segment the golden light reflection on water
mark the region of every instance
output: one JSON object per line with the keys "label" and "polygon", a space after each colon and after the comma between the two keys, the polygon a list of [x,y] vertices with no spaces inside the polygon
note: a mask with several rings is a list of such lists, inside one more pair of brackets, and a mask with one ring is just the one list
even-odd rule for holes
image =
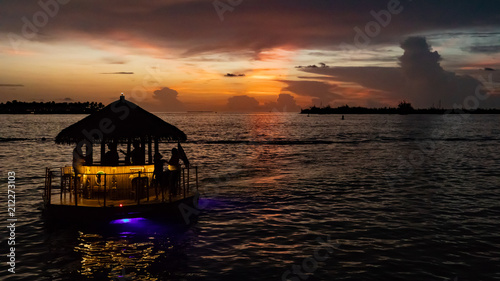
{"label": "golden light reflection on water", "polygon": [[111,280],[159,280],[152,276],[148,269],[152,264],[165,251],[155,251],[153,242],[154,238],[150,236],[149,241],[136,243],[130,241],[124,238],[104,238],[100,235],[96,234],[87,234],[79,231],[78,245],[74,250],[82,255],[81,260],[81,268],[79,272],[82,276],[86,276],[91,278],[97,275],[107,274],[107,277]]}
{"label": "golden light reflection on water", "polygon": [[284,125],[285,120],[282,115],[278,114],[258,114],[254,115],[251,115],[248,121],[247,127],[253,139],[258,140],[274,140],[283,138],[288,134],[287,129]]}

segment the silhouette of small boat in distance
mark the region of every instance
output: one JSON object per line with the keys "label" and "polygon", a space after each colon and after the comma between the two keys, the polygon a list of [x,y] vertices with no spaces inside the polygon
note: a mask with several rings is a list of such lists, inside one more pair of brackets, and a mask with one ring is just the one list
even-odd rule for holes
{"label": "silhouette of small boat in distance", "polygon": [[[97,219],[113,219],[117,218],[147,216],[171,219],[180,219],[196,207],[198,200],[198,169],[190,164],[180,143],[187,139],[185,133],[135,104],[126,100],[122,93],[120,99],[62,130],[56,137],[56,144],[71,144],[76,146],[73,151],[73,165],[57,168],[46,168],[44,192],[44,216],[49,219],[69,221],[91,221]],[[160,151],[160,143],[174,143],[176,147],[172,148],[172,156],[169,161],[163,160]],[[118,154],[118,146],[126,146],[126,152],[120,149],[125,156],[121,161]],[[100,157],[94,154],[94,149],[100,146]],[[164,164],[168,164],[168,169],[163,169]],[[182,159],[183,165],[178,161]]]}

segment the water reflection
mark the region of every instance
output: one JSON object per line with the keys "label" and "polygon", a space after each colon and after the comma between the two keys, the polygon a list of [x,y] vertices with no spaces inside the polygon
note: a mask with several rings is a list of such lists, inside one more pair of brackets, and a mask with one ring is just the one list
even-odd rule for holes
{"label": "water reflection", "polygon": [[252,140],[260,141],[264,141],[284,139],[289,135],[289,127],[285,125],[288,115],[274,114],[255,114],[249,116],[246,126],[251,135]]}
{"label": "water reflection", "polygon": [[159,280],[152,276],[148,269],[152,264],[164,251],[158,251],[154,249],[154,237],[150,237],[150,241],[140,242],[134,242],[128,239],[123,238],[119,239],[110,238],[106,239],[102,235],[79,232],[78,245],[74,250],[81,255],[81,268],[79,272],[81,275],[89,277],[104,277],[105,275],[112,280]]}
{"label": "water reflection", "polygon": [[74,256],[74,263],[63,265],[63,268],[47,268],[51,272],[56,269],[59,273],[51,277],[61,276],[65,280],[84,280],[88,279],[101,280],[163,280],[183,276],[187,265],[186,250],[193,242],[191,226],[162,221],[151,220],[144,218],[123,218],[108,222],[102,222],[93,225],[67,226],[67,229],[48,230],[49,238],[48,244],[52,245],[50,252],[63,252],[60,243],[60,237],[75,237],[73,245],[64,256]]}
{"label": "water reflection", "polygon": [[[5,159],[14,171],[22,171],[24,179],[18,183],[25,193],[20,194],[19,214],[21,219],[19,256],[23,266],[16,278],[27,280],[280,280],[284,271],[295,265],[299,266],[314,250],[316,238],[328,236],[339,241],[340,246],[328,261],[321,263],[308,280],[489,280],[499,276],[500,245],[497,241],[500,192],[498,188],[500,166],[498,116],[471,116],[462,122],[437,116],[387,116],[350,116],[343,121],[337,116],[264,115],[206,114],[194,120],[187,114],[170,114],[165,119],[187,130],[191,142],[186,146],[200,168],[201,216],[193,227],[187,229],[145,220],[123,220],[101,226],[89,227],[60,225],[43,233],[38,216],[41,203],[39,189],[43,184],[40,167],[47,164],[62,166],[68,158],[63,147],[36,140],[40,135],[11,134],[9,125],[0,128],[3,138],[29,138],[25,140],[6,140],[2,143]],[[434,152],[422,151],[427,160],[408,173],[408,166],[400,166],[399,155],[409,162],[412,151],[421,149],[420,140],[433,141],[435,146]],[[55,135],[66,124],[65,117],[42,117],[53,127],[45,136]],[[29,157],[19,157],[13,146],[26,150]],[[28,129],[38,124],[27,118],[22,125]],[[397,180],[393,187],[388,185],[388,177]],[[443,134],[433,136],[434,129]],[[36,132],[25,128],[22,132]]]}

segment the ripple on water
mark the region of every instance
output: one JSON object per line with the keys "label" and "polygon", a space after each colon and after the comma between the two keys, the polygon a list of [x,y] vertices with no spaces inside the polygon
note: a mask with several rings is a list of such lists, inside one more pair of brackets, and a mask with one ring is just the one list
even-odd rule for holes
{"label": "ripple on water", "polygon": [[[500,280],[500,244],[497,238],[500,210],[498,131],[492,135],[500,120],[494,116],[472,116],[460,123],[461,129],[438,116],[353,116],[340,125],[331,115],[309,118],[299,115],[238,115],[208,114],[196,117],[188,114],[159,115],[185,131],[191,141],[183,147],[199,167],[202,186],[201,215],[196,223],[188,227],[153,221],[143,221],[90,227],[45,225],[41,217],[41,190],[45,165],[60,166],[70,164],[72,148],[37,139],[42,135],[51,140],[60,129],[78,120],[84,116],[46,116],[39,122],[14,116],[0,116],[4,122],[12,122],[10,130],[0,127],[0,154],[18,176],[17,202],[20,245],[16,252],[21,264],[16,280],[89,280],[111,280],[126,277],[136,280],[281,280],[281,276],[294,265],[299,266],[321,246],[316,239],[330,239],[336,246],[327,260],[318,262],[317,268],[307,280]],[[408,158],[421,148],[423,143],[427,145],[423,160]],[[441,138],[429,138],[429,129],[439,129]],[[31,126],[39,126],[42,121],[49,124],[42,129],[26,130]]]}

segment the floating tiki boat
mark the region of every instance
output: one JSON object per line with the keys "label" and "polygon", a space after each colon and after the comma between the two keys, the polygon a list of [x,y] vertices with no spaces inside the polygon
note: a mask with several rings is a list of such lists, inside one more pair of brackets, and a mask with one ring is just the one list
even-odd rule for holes
{"label": "floating tiki boat", "polygon": [[[56,144],[76,144],[73,154],[73,165],[55,169],[46,168],[45,186],[43,195],[47,217],[74,220],[86,220],[96,218],[112,218],[142,216],[163,216],[171,217],[183,214],[183,208],[190,211],[198,202],[198,168],[190,166],[180,142],[185,141],[187,137],[182,131],[129,101],[122,95],[119,100],[112,103],[101,110],[62,130],[56,137]],[[172,149],[172,156],[169,161],[163,160],[158,146],[166,142],[176,143],[177,148]],[[120,150],[125,156],[120,159],[118,152],[118,146],[126,147],[126,151]],[[94,156],[94,147],[100,145],[100,157]],[[169,168],[164,171],[164,163]],[[166,160],[171,156],[165,155]],[[100,161],[93,160],[98,157]],[[179,160],[185,165],[181,166]]]}

